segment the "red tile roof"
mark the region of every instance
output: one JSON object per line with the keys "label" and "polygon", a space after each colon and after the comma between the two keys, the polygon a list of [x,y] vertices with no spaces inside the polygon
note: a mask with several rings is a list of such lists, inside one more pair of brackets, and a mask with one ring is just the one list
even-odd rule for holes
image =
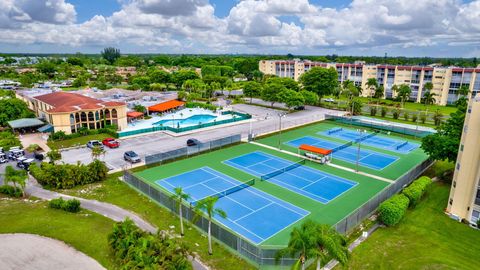
{"label": "red tile roof", "polygon": [[104,108],[105,107],[122,106],[126,104],[122,102],[105,102],[101,100],[85,96],[79,94],[64,92],[53,92],[53,93],[37,96],[34,98],[45,103],[55,108],[50,109],[48,112],[56,113],[65,112],[73,112],[83,110],[92,110]]}
{"label": "red tile roof", "polygon": [[127,113],[127,117],[133,118],[137,118],[143,116],[144,116],[144,114],[140,112],[132,111]]}

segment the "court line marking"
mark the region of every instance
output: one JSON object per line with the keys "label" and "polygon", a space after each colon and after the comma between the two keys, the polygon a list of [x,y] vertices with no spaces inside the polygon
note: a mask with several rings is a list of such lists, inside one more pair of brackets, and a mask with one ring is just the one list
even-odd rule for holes
{"label": "court line marking", "polygon": [[234,219],[234,222],[238,222],[240,220],[257,212],[258,212],[263,209],[275,203],[271,202],[267,204],[256,210],[253,210],[249,213],[241,217],[236,219],[235,221]]}
{"label": "court line marking", "polygon": [[[357,172],[353,169],[334,164],[333,165],[331,162],[326,164],[327,166],[331,166],[336,168],[355,173],[359,174],[382,181],[390,183],[395,183],[395,181],[385,178],[367,173],[361,171]],[[256,145],[269,149],[284,153],[290,155],[298,157],[304,158],[306,158],[301,155],[284,150],[280,150],[274,147],[256,142],[252,141],[249,143]]]}

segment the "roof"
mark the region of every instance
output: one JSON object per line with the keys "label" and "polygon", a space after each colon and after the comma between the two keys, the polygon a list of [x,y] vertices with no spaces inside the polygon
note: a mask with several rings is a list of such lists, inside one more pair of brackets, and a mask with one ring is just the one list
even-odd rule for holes
{"label": "roof", "polygon": [[74,93],[62,92],[60,91],[34,97],[34,98],[47,104],[53,107],[55,107],[47,111],[53,113],[69,112],[73,112],[81,110],[93,110],[100,109],[105,107],[109,107],[122,106],[126,104],[122,102],[114,102],[110,101],[106,102],[101,100]]}
{"label": "roof", "polygon": [[168,101],[161,103],[148,107],[148,110],[151,112],[162,112],[175,108],[182,106],[185,104],[184,102],[176,100],[172,100]]}
{"label": "roof", "polygon": [[333,150],[321,148],[305,144],[301,144],[299,148],[301,150],[309,151],[310,152],[317,153],[323,155],[327,155],[333,152],[331,151]]}
{"label": "roof", "polygon": [[20,128],[33,127],[44,125],[44,123],[40,120],[36,118],[24,118],[15,120],[11,121],[8,121],[8,125],[14,129]]}
{"label": "roof", "polygon": [[132,111],[127,113],[127,117],[134,118],[140,117],[145,115],[144,114],[140,112]]}

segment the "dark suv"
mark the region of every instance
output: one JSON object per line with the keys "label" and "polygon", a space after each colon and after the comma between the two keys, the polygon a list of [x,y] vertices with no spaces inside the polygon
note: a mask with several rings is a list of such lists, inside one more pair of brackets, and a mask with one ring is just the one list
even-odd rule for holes
{"label": "dark suv", "polygon": [[188,139],[186,143],[187,143],[187,146],[195,146],[200,144],[202,143],[198,140],[193,138],[189,138],[191,139]]}

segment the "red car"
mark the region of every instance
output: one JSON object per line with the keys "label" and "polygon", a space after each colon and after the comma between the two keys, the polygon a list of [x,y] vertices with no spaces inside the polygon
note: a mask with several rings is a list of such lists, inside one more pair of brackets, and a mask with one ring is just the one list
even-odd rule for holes
{"label": "red car", "polygon": [[113,138],[107,138],[102,141],[102,144],[110,148],[118,148],[120,145],[118,141],[117,141]]}

